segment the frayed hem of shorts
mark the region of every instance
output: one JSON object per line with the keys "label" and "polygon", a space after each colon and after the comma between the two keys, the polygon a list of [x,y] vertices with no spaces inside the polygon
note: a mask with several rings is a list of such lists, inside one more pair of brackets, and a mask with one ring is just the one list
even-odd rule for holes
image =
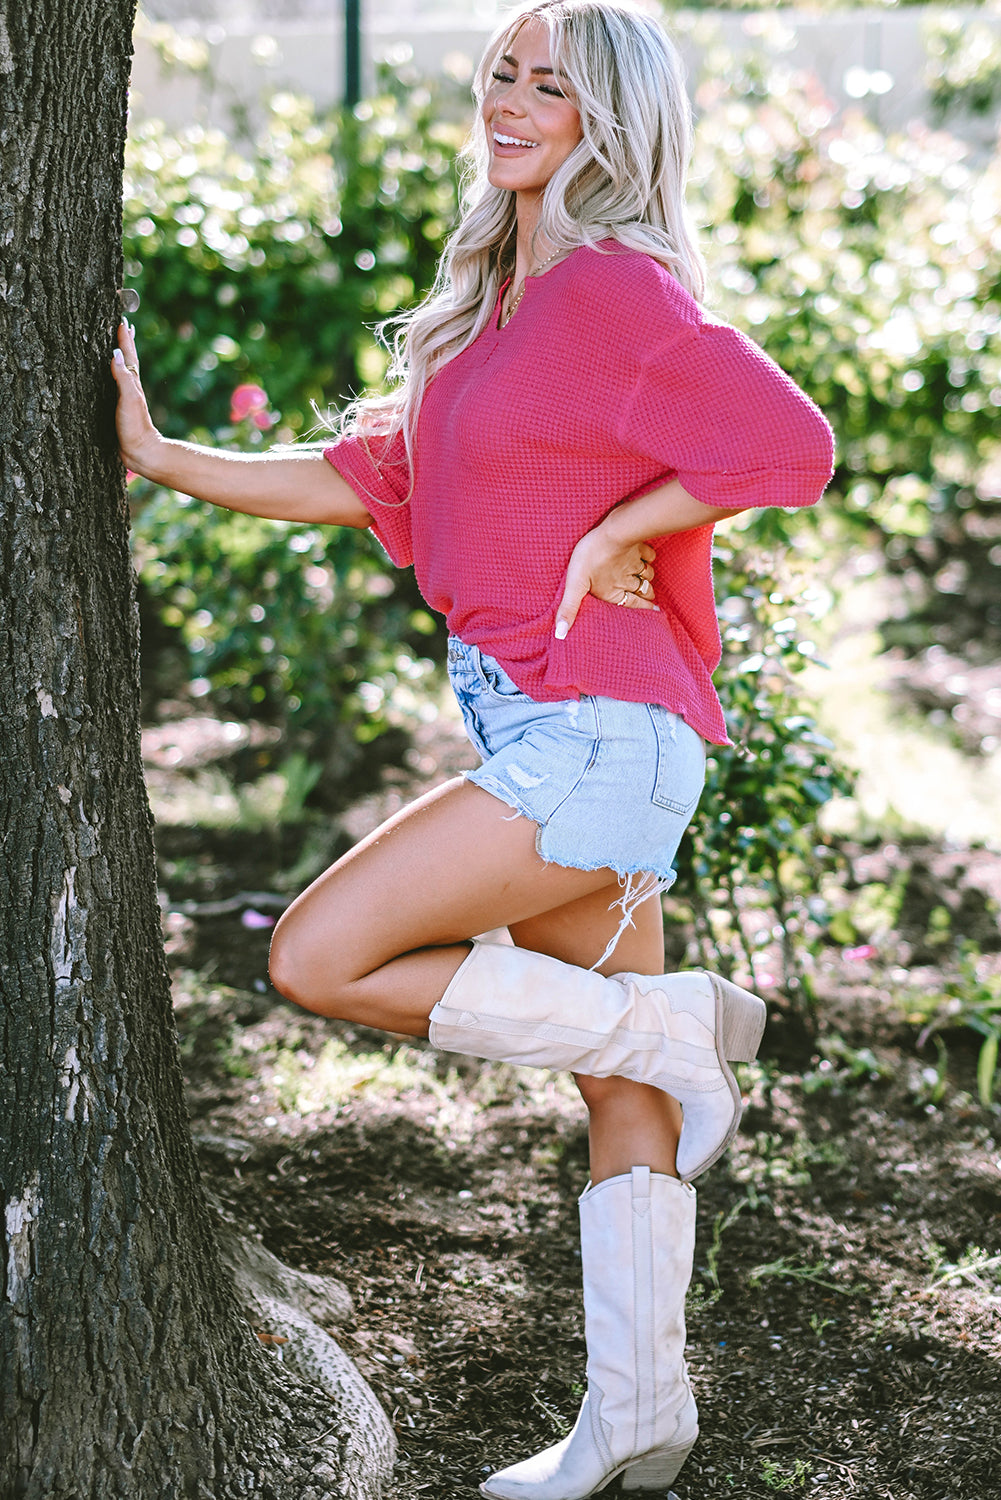
{"label": "frayed hem of shorts", "polygon": [[[617,929],[596,962],[589,967],[592,971],[598,969],[613,953],[621,936],[627,929],[635,926],[633,914],[637,906],[654,897],[661,895],[671,888],[676,878],[676,873],[672,871],[671,876],[658,876],[653,872],[652,871],[616,872],[622,892],[621,896],[609,905],[609,910],[620,909],[621,915]],[[572,866],[576,868],[586,868],[583,866]],[[601,868],[596,865],[589,868]]]}
{"label": "frayed hem of shorts", "polygon": [[621,909],[621,915],[617,929],[599,958],[589,968],[589,972],[598,969],[613,953],[624,931],[635,926],[633,914],[637,906],[657,895],[664,894],[676,881],[676,870],[662,877],[647,869],[621,870],[603,860],[587,861],[558,858],[544,848],[547,826],[539,823],[518,800],[507,785],[491,777],[473,779],[476,771],[466,771],[463,777],[512,808],[515,814],[536,824],[536,851],[544,862],[564,868],[588,871],[611,867],[623,891],[618,899],[610,903],[609,910]]}

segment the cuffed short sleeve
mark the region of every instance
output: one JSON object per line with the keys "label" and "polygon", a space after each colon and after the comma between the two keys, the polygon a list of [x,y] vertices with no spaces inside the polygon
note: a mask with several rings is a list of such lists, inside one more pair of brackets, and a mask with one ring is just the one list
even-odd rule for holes
{"label": "cuffed short sleeve", "polygon": [[619,434],[626,448],[663,466],[665,479],[675,476],[689,493],[706,505],[737,508],[760,506],[802,507],[818,501],[832,475],[833,439],[829,425],[817,407],[759,347],[732,327],[700,322],[686,327],[647,356],[623,411]]}
{"label": "cuffed short sleeve", "polygon": [[324,456],[356,492],[371,514],[371,528],[395,565],[403,567],[413,563],[413,546],[410,499],[410,470],[402,434],[397,434],[390,440],[378,437],[349,436],[324,449]]}

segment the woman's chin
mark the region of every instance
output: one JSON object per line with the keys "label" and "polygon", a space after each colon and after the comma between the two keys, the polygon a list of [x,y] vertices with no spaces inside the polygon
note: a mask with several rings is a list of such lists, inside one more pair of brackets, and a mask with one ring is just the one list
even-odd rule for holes
{"label": "woman's chin", "polygon": [[498,189],[515,193],[521,201],[526,202],[541,197],[545,187],[535,182],[528,182],[518,174],[504,169],[503,165],[496,170],[492,165],[487,175],[489,183]]}

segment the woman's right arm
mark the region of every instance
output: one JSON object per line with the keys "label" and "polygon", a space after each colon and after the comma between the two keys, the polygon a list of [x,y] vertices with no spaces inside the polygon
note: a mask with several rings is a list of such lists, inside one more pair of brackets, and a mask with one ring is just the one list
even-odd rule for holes
{"label": "woman's right arm", "polygon": [[122,459],[129,469],[156,483],[225,508],[275,519],[366,528],[372,518],[355,491],[319,452],[292,448],[266,454],[232,453],[164,438],[152,423],[141,384],[133,332],[126,323],[122,323],[111,369],[118,388],[117,427]]}

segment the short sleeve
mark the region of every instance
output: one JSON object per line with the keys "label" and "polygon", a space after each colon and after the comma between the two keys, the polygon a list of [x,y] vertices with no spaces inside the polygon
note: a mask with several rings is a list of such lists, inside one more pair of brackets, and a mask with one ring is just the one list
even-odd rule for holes
{"label": "short sleeve", "polygon": [[351,435],[324,449],[324,456],[356,492],[370,513],[372,530],[394,563],[402,568],[413,562],[410,492],[410,469],[402,433],[398,433],[391,439]]}
{"label": "short sleeve", "polygon": [[759,506],[797,507],[816,503],[831,478],[834,440],[828,423],[816,406],[755,343],[730,326],[700,322],[687,325],[645,358],[622,415],[619,434],[626,448],[660,464],[666,476],[674,474],[689,493],[706,505],[739,508]]}

